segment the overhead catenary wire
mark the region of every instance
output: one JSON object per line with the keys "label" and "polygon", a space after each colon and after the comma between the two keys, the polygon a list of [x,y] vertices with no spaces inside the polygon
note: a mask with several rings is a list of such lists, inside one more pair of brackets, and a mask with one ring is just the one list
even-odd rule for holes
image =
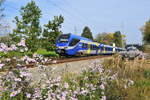
{"label": "overhead catenary wire", "polygon": [[[78,8],[71,6],[71,5],[68,0],[66,1],[67,0],[63,0],[61,3],[62,4],[66,5],[66,3],[68,7],[69,5],[69,9],[70,7],[73,11],[73,13],[70,13],[67,8],[67,11],[66,9],[61,7],[58,5],[56,5],[56,2],[55,5],[57,8],[58,6],[61,11],[65,11],[65,13],[69,14],[69,15],[74,17],[76,19],[80,21],[79,23],[81,23],[85,26],[88,26],[92,28],[93,29],[95,29],[96,28],[94,24],[91,25],[90,23],[92,23],[96,22],[97,24],[97,21],[89,18],[90,17],[85,16],[83,17],[82,15],[84,14],[82,13],[81,12]],[[48,0],[51,1],[51,4],[55,2],[52,2],[52,0]],[[77,16],[78,15],[79,15],[81,16]],[[60,4],[60,2],[58,3]],[[85,20],[86,20],[86,21],[85,22]]]}
{"label": "overhead catenary wire", "polygon": [[[18,12],[19,12],[19,9],[13,6],[6,4],[3,5],[6,6],[7,6],[11,12],[15,12],[13,11]],[[66,26],[64,27],[67,27],[68,30],[74,30],[70,27]],[[8,18],[11,18],[13,16],[7,16],[9,15],[5,16]],[[45,19],[49,21],[50,19],[42,17],[44,18],[41,19]],[[48,15],[47,13],[46,15]],[[63,27],[63,26],[62,25],[62,27]]]}
{"label": "overhead catenary wire", "polygon": [[84,25],[88,25],[88,23],[81,18],[81,15],[79,18],[79,16],[75,14],[70,12],[64,8],[61,7],[55,3],[51,0],[46,0],[48,4],[50,1],[51,4],[58,8],[62,11],[69,15],[70,16],[77,19],[78,20],[80,20],[78,21]]}

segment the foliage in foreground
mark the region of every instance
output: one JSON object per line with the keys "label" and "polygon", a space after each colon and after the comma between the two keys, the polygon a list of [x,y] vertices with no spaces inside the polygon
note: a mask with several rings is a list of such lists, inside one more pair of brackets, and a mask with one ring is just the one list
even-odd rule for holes
{"label": "foliage in foreground", "polygon": [[44,48],[49,51],[54,51],[56,48],[55,43],[56,45],[56,40],[59,35],[62,34],[62,31],[60,31],[61,25],[64,21],[64,18],[61,16],[54,16],[54,20],[48,22],[48,24],[45,24],[44,27],[45,27],[43,32],[44,42],[42,42],[43,48]]}
{"label": "foliage in foreground", "polygon": [[64,18],[61,16],[56,16],[55,15],[54,20],[47,22],[49,23],[44,25],[44,30],[40,25],[40,19],[42,15],[42,13],[40,9],[36,4],[34,0],[30,0],[32,1],[27,4],[27,5],[22,7],[20,11],[20,19],[17,15],[15,18],[16,29],[13,30],[13,34],[10,34],[10,38],[11,37],[13,42],[18,42],[23,38],[27,39],[26,44],[30,52],[35,52],[39,49],[37,48],[43,48],[49,51],[54,51],[55,49],[55,43],[57,38],[62,32],[60,30],[62,22],[63,24]]}
{"label": "foliage in foreground", "polygon": [[13,30],[13,34],[10,34],[10,37],[11,35],[13,41],[17,42],[21,41],[19,40],[24,37],[25,39],[26,37],[27,42],[26,40],[26,44],[29,50],[32,50],[30,51],[34,52],[38,49],[39,45],[37,44],[39,44],[38,39],[40,35],[41,31],[42,33],[41,29],[40,24],[41,11],[37,5],[36,5],[34,1],[30,1],[32,2],[29,2],[26,6],[22,7],[20,11],[21,15],[21,19],[20,19],[17,17],[15,17],[16,27],[17,25],[16,29]]}
{"label": "foliage in foreground", "polygon": [[148,20],[145,24],[142,30],[143,40],[144,44],[150,44],[150,20]]}
{"label": "foliage in foreground", "polygon": [[106,100],[108,94],[108,90],[109,90],[113,87],[118,87],[124,89],[128,88],[133,85],[133,81],[129,79],[123,79],[119,81],[118,80],[118,75],[116,72],[112,72],[111,70],[104,69],[104,67],[97,61],[96,61],[91,64],[89,69],[83,69],[82,73],[79,75],[75,77],[62,77],[60,76],[56,78],[49,77],[52,72],[53,74],[53,70],[48,71],[45,66],[41,65],[37,65],[39,69],[39,74],[42,77],[37,84],[37,85],[32,86],[32,82],[33,82],[31,73],[29,73],[25,66],[19,65],[14,65],[18,67],[14,69],[13,69],[9,71],[3,76],[1,78],[1,100],[6,100],[10,99],[17,100],[28,100],[26,99],[37,100],[65,100]]}
{"label": "foliage in foreground", "polygon": [[[118,80],[126,79],[130,79],[134,81],[134,85],[132,87],[124,89],[117,86],[112,86],[108,91],[106,96],[110,99],[107,100],[149,100],[150,98],[150,93],[149,95],[150,87],[150,73],[149,60],[143,60],[145,59],[137,60],[139,59],[129,60],[122,60],[121,57],[116,57],[116,55],[113,59],[109,59],[104,61],[103,64],[106,69],[109,69],[113,71],[117,71],[118,73]],[[116,84],[118,84],[117,82]]]}
{"label": "foliage in foreground", "polygon": [[57,57],[55,58],[59,57],[59,55],[55,53],[57,52],[53,51],[48,51],[45,49],[38,49],[36,53],[45,57]]}

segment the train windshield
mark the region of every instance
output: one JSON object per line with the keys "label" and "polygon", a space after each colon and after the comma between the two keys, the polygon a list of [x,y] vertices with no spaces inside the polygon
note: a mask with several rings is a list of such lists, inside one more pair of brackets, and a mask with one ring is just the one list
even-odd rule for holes
{"label": "train windshield", "polygon": [[77,39],[74,38],[74,40],[73,38],[69,44],[69,46],[74,46],[81,40]]}
{"label": "train windshield", "polygon": [[69,40],[70,35],[68,34],[63,34],[65,35],[61,35],[58,40],[59,43],[67,43]]}

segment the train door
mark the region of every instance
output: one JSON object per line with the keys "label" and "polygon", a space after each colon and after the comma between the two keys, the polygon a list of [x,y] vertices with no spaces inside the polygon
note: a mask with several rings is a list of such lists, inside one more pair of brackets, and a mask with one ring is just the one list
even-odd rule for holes
{"label": "train door", "polygon": [[90,54],[91,53],[90,44],[89,42],[88,45],[87,54]]}
{"label": "train door", "polygon": [[91,50],[91,54],[97,54],[97,46],[95,44],[91,44],[90,48]]}

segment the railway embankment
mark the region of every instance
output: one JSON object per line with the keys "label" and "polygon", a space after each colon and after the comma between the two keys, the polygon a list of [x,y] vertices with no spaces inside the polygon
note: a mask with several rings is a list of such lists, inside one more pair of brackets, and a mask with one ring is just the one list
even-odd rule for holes
{"label": "railway embankment", "polygon": [[[57,77],[62,75],[71,74],[76,74],[76,75],[82,72],[82,70],[88,69],[94,66],[91,65],[93,64],[98,61],[98,62],[102,62],[106,59],[110,59],[112,57],[110,56],[108,57],[99,57],[99,58],[97,57],[89,59],[81,59],[81,57],[79,61],[79,58],[77,61],[77,59],[73,61],[72,59],[67,62],[64,60],[65,62],[60,61],[61,63],[52,64],[48,65],[44,65],[46,66],[44,68],[49,77]],[[33,68],[29,68],[29,69],[32,74],[33,80],[36,82],[38,82],[39,79],[43,77],[41,75],[40,77],[39,68],[40,67],[35,67]]]}

